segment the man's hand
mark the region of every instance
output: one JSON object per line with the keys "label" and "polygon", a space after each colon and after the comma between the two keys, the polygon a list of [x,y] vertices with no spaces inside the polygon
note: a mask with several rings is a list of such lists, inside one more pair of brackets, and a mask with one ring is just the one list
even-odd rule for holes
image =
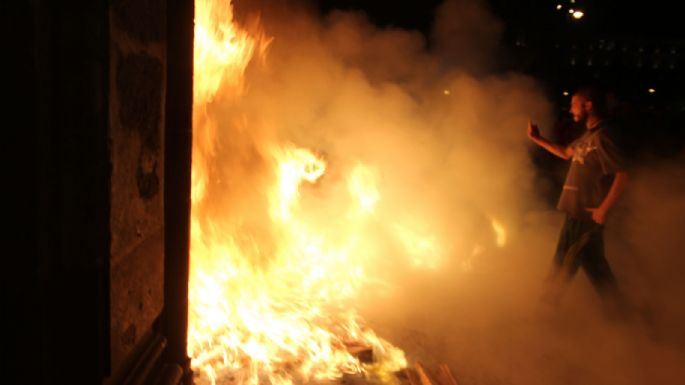
{"label": "man's hand", "polygon": [[527,133],[528,137],[532,140],[539,139],[540,137],[540,133],[538,128],[530,119],[528,123]]}
{"label": "man's hand", "polygon": [[596,208],[586,208],[585,210],[590,213],[593,221],[601,225],[605,224],[606,218],[606,214],[607,214],[606,210],[600,207]]}
{"label": "man's hand", "polygon": [[559,145],[551,142],[541,136],[538,127],[530,119],[528,123],[527,134],[530,140],[537,145],[543,148],[549,152],[561,158],[566,160],[570,159],[573,154],[573,149],[570,147]]}

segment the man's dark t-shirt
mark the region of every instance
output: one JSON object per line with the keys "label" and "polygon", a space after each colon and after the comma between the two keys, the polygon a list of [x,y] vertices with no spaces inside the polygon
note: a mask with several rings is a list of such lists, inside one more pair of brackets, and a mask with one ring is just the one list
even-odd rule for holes
{"label": "man's dark t-shirt", "polygon": [[588,208],[597,208],[601,203],[607,194],[616,172],[623,170],[623,162],[614,140],[611,139],[610,128],[605,122],[600,122],[596,127],[587,131],[570,145],[573,149],[573,155],[557,208],[574,218],[582,220],[591,220],[591,214],[584,209]]}

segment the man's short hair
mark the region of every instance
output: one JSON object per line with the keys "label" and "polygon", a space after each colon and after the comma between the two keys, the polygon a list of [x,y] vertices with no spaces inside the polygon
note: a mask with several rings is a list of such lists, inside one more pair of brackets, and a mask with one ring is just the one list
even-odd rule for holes
{"label": "man's short hair", "polygon": [[606,100],[606,94],[603,90],[598,87],[594,86],[584,86],[579,88],[574,94],[587,100],[592,102],[594,114],[601,117],[605,117],[607,115],[608,111]]}

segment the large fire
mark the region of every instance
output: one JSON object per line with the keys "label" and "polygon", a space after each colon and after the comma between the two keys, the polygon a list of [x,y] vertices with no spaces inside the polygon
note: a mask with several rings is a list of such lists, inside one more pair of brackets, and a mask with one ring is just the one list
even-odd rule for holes
{"label": "large fire", "polygon": [[[348,301],[366,284],[364,254],[359,252],[365,221],[372,215],[379,196],[372,169],[360,163],[351,167],[347,181],[350,198],[342,220],[331,217],[328,224],[308,213],[301,196],[303,185],[316,185],[325,173],[327,165],[325,159],[310,150],[286,143],[275,143],[265,140],[257,150],[265,162],[264,207],[254,209],[255,215],[265,214],[267,220],[260,223],[260,229],[245,230],[240,219],[211,210],[213,170],[217,157],[216,141],[219,127],[210,107],[219,93],[238,96],[241,91],[243,73],[255,53],[263,53],[270,40],[262,36],[251,36],[232,21],[232,3],[218,0],[203,0],[196,2],[194,106],[194,137],[192,179],[191,257],[189,329],[188,347],[194,368],[205,381],[218,382],[287,384],[339,378],[345,373],[389,373],[406,365],[403,353],[378,337],[361,323]],[[376,364],[365,366],[352,352],[355,345],[372,348]]]}
{"label": "large fire", "polygon": [[[271,40],[261,32],[247,32],[234,22],[232,4],[227,0],[196,0],[193,135],[190,302],[188,351],[198,382],[248,384],[289,384],[333,380],[345,374],[358,374],[386,383],[394,381],[390,374],[407,365],[403,352],[379,337],[366,326],[354,310],[354,303],[362,290],[383,283],[381,277],[369,275],[374,259],[374,241],[369,239],[369,227],[375,221],[377,203],[383,199],[378,182],[379,171],[372,165],[361,162],[335,166],[345,187],[330,194],[317,194],[326,181],[328,162],[324,155],[283,140],[268,137],[250,138],[246,157],[253,160],[227,166],[255,183],[249,191],[232,191],[230,183],[220,183],[226,163],[237,157],[222,157],[217,144],[223,129],[216,115],[217,104],[239,104],[246,69],[255,56],[264,59]],[[413,265],[434,268],[444,253],[436,237],[411,225],[392,222],[389,231],[405,249]],[[354,352],[360,347],[372,349],[374,359],[372,363],[362,361]],[[219,209],[217,203],[227,197],[233,202],[230,210]],[[498,242],[504,242],[503,227],[493,222],[498,234]],[[248,129],[230,133],[237,143]],[[242,127],[250,127],[250,121],[241,123]]]}

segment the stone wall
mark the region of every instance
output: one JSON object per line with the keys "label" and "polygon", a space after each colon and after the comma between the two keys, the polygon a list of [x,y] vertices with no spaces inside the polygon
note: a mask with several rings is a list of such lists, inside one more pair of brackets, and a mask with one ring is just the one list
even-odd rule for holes
{"label": "stone wall", "polygon": [[126,364],[126,359],[144,344],[162,310],[164,301],[164,112],[166,89],[166,17],[166,0],[118,0],[110,3],[110,132],[112,164],[111,187],[111,248],[110,269],[111,291],[111,361],[114,374]]}

